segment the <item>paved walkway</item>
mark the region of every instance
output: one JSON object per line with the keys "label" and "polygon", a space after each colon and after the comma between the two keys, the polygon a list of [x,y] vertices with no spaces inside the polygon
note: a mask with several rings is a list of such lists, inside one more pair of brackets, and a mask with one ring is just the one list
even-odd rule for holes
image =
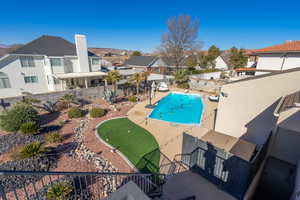
{"label": "paved walkway", "polygon": [[[200,138],[204,135],[211,129],[213,129],[214,117],[214,111],[217,107],[217,103],[210,102],[207,98],[209,96],[207,93],[197,92],[193,92],[195,91],[189,93],[201,94],[205,108],[202,119],[201,125],[187,125],[175,124],[168,122],[160,121],[148,118],[146,117],[151,113],[152,109],[144,108],[149,102],[148,100],[140,102],[133,107],[128,113],[128,118],[132,121],[144,128],[153,134],[160,146],[160,150],[171,159],[173,159],[175,155],[181,153],[182,145],[182,133],[185,132],[196,137]],[[158,92],[152,102],[156,102],[168,94],[170,92],[162,93]],[[171,91],[184,92],[179,89],[175,89]]]}

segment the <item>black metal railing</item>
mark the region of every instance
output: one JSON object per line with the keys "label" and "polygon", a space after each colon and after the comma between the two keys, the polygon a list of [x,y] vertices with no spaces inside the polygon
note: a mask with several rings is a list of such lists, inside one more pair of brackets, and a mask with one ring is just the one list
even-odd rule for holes
{"label": "black metal railing", "polygon": [[164,154],[158,149],[156,149],[152,151],[143,156],[140,160],[136,165],[137,168],[142,170],[139,171],[146,173],[149,172],[154,172],[167,175],[173,175],[180,172],[185,171],[189,168],[185,167],[182,163],[175,160],[171,160]]}
{"label": "black metal railing", "polygon": [[67,199],[103,199],[116,190],[130,181],[133,181],[145,194],[150,195],[153,193],[157,194],[162,193],[162,185],[166,180],[166,176],[162,174],[153,174],[131,173],[111,173],[89,172],[45,172],[23,171],[0,171],[0,199],[5,200],[9,200],[13,199],[20,200],[27,199],[25,200],[34,199],[45,199],[49,190],[55,183],[68,183],[71,191],[68,195]]}
{"label": "black metal railing", "polygon": [[[224,157],[218,156],[220,155],[214,154],[213,156],[209,154],[209,151],[200,147],[198,147],[190,153],[184,154],[177,154],[174,159],[190,168],[197,166],[199,168],[205,170],[209,175],[213,176],[219,180],[219,182],[226,182],[227,180],[228,175],[228,171],[224,170],[224,163],[226,160],[226,154]],[[210,163],[210,160],[213,166],[210,166],[209,161]]]}

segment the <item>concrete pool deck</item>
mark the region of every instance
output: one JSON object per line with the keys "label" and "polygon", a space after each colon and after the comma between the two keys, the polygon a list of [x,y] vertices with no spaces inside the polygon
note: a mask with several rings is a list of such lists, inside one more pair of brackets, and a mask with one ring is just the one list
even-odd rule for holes
{"label": "concrete pool deck", "polygon": [[[204,105],[204,109],[201,124],[199,125],[192,125],[176,124],[168,122],[147,118],[147,116],[154,110],[146,107],[150,100],[143,101],[136,104],[127,114],[129,119],[140,126],[152,133],[158,143],[160,147],[161,152],[165,154],[168,158],[172,160],[176,154],[181,153],[182,145],[182,133],[185,132],[196,137],[200,138],[206,134],[209,130],[213,129],[215,111],[214,111],[217,107],[217,103],[208,101],[209,94],[203,92],[193,91],[188,92],[192,94],[197,94],[201,95]],[[179,89],[171,89],[171,91],[163,93],[158,91],[155,96],[152,100],[153,104],[171,92],[183,92],[184,90]]]}

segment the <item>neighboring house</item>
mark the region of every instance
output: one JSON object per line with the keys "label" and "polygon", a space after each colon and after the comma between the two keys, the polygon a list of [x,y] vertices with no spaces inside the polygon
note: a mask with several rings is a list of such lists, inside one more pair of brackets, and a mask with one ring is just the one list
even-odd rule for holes
{"label": "neighboring house", "polygon": [[260,72],[256,72],[256,76],[257,75],[265,73],[269,73],[271,71],[279,71],[300,67],[300,41],[288,41],[282,44],[271,46],[260,49],[254,50],[252,50],[252,55],[254,55],[258,57],[256,69],[260,70]]}
{"label": "neighboring house", "polygon": [[65,90],[69,88],[82,87],[88,87],[98,84],[106,73],[100,72],[100,68],[101,58],[87,50],[87,46],[86,37],[83,35],[75,35],[75,44],[72,43],[60,37],[48,36],[42,36],[15,50],[15,51],[0,58],[0,98],[7,97],[17,96],[21,95],[25,92],[34,94]]}
{"label": "neighboring house", "polygon": [[157,67],[157,61],[160,59],[156,56],[131,56],[129,59],[124,62],[124,65],[134,68],[141,68],[145,70],[149,70],[147,69],[154,67],[155,64]]}
{"label": "neighboring house", "polygon": [[222,55],[218,56],[215,60],[215,69],[226,70],[230,69],[229,68],[229,66],[227,60],[224,55]]}
{"label": "neighboring house", "polygon": [[124,65],[134,68],[140,68],[142,69],[152,71],[150,72],[164,73],[168,71],[172,68],[174,68],[174,67],[170,62],[169,60],[165,58],[161,58],[157,56],[132,56],[127,60],[125,61]]}

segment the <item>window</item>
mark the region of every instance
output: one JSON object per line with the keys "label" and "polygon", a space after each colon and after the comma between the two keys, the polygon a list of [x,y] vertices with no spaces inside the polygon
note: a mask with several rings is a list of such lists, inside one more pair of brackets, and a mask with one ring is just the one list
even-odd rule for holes
{"label": "window", "polygon": [[4,73],[2,72],[0,72],[0,89],[5,88],[11,88],[11,87],[8,76]]}
{"label": "window", "polygon": [[21,56],[20,59],[22,68],[23,67],[32,67],[36,66],[34,64],[34,58],[31,56]]}
{"label": "window", "polygon": [[99,58],[92,58],[92,65],[99,65],[100,61]]}
{"label": "window", "polygon": [[24,79],[25,83],[37,83],[38,81],[38,80],[37,76],[25,76]]}
{"label": "window", "polygon": [[61,66],[62,65],[61,60],[61,58],[50,58],[51,67],[52,66]]}

